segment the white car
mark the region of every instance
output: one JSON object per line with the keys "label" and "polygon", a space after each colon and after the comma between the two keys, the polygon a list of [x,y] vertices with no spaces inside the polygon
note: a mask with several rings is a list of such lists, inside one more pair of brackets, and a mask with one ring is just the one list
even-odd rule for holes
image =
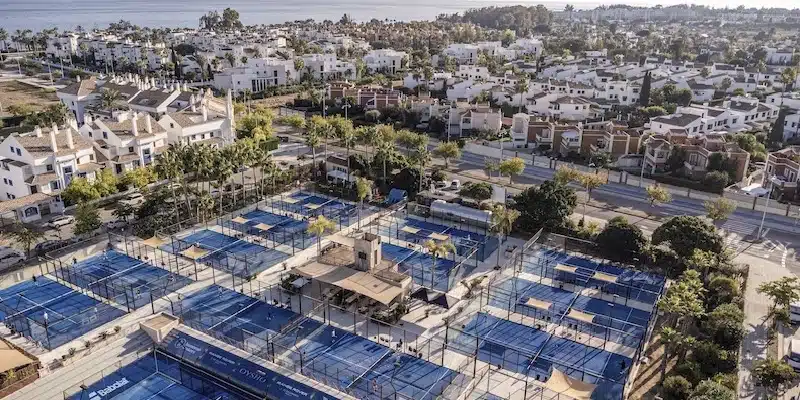
{"label": "white car", "polygon": [[0,268],[5,268],[11,266],[17,265],[23,263],[26,259],[22,253],[18,252],[9,252],[0,256]]}
{"label": "white car", "polygon": [[120,200],[120,203],[126,204],[132,206],[136,206],[142,204],[145,200],[144,196],[140,193],[133,193]]}
{"label": "white car", "polygon": [[53,218],[47,225],[49,227],[55,229],[72,224],[75,220],[74,216],[68,215],[64,215]]}
{"label": "white car", "polygon": [[124,220],[120,219],[118,220],[110,221],[106,223],[106,227],[109,229],[123,229],[128,226],[128,222]]}

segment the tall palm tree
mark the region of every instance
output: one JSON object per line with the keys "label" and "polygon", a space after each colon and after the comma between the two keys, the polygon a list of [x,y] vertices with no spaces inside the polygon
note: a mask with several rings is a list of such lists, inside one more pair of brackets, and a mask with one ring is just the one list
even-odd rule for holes
{"label": "tall palm tree", "polygon": [[[212,178],[216,181],[216,185],[219,190],[219,195],[218,199],[220,216],[223,214],[224,190],[225,183],[230,179],[234,172],[230,150],[226,151],[224,150],[213,153],[215,155],[211,173]],[[235,203],[235,196],[233,200]]]}
{"label": "tall palm tree", "polygon": [[316,161],[316,148],[320,143],[320,139],[317,133],[311,130],[306,132],[305,139],[305,145],[311,148],[312,154],[312,179],[316,182],[316,172],[317,168]]}
{"label": "tall palm tree", "polygon": [[202,191],[198,196],[196,201],[197,209],[197,213],[198,219],[201,223],[205,223],[207,215],[211,214],[213,211],[214,203],[214,199],[210,196],[208,192]]}
{"label": "tall palm tree", "polygon": [[665,349],[662,359],[661,378],[662,383],[664,380],[669,359],[672,358],[677,350],[684,341],[683,333],[671,327],[662,327],[659,337]]}
{"label": "tall palm tree", "polygon": [[319,215],[317,218],[308,225],[307,232],[317,237],[318,245],[318,256],[321,252],[321,241],[322,235],[326,232],[330,232],[335,230],[336,226],[335,222],[327,218],[323,215]]}
{"label": "tall palm tree", "polygon": [[[432,259],[431,272],[431,288],[434,288],[434,274],[439,257],[440,258],[446,258],[450,252],[455,252],[456,248],[450,241],[440,243],[433,240],[428,240],[424,246],[427,250]],[[424,284],[424,278],[423,280],[423,286]]]}
{"label": "tall palm tree", "polygon": [[[498,234],[498,243],[502,245],[503,238],[507,236],[511,231],[515,222],[520,217],[520,212],[513,209],[506,209],[503,205],[497,204],[492,211],[491,219],[492,226],[491,230]],[[499,268],[500,262],[500,252],[498,249],[497,254],[497,265]]]}
{"label": "tall palm tree", "polygon": [[[180,181],[183,176],[183,164],[179,154],[169,149],[168,149],[157,157],[157,161],[155,166],[155,170],[159,177],[165,178],[176,183]],[[181,221],[177,198],[175,191],[175,185],[169,185],[172,195],[172,197],[176,220],[177,221]]]}
{"label": "tall palm tree", "polygon": [[381,155],[382,162],[383,166],[383,178],[385,182],[387,175],[387,159],[394,159],[398,154],[394,142],[390,140],[382,140],[377,147],[376,156]]}
{"label": "tall palm tree", "polygon": [[78,47],[84,60],[84,66],[88,66],[88,57],[87,59],[88,51],[88,46],[85,42],[81,42]]}
{"label": "tall palm tree", "polygon": [[367,163],[370,164],[367,169],[368,171],[371,170],[371,165],[372,159],[370,153],[370,147],[372,147],[374,152],[374,146],[377,145],[379,138],[378,129],[374,126],[362,126],[357,129],[357,134],[361,139],[361,141],[365,144],[367,156]]}
{"label": "tall palm tree", "polygon": [[515,87],[515,92],[520,94],[520,99],[519,110],[518,112],[522,113],[523,100],[522,98],[524,93],[526,93],[529,89],[529,82],[527,76],[520,76],[517,80]]}
{"label": "tall palm tree", "polygon": [[9,51],[8,47],[7,42],[6,42],[9,37],[8,33],[4,28],[0,28],[0,40],[3,44],[3,48],[5,51]]}
{"label": "tall palm tree", "polygon": [[350,155],[350,150],[355,146],[356,138],[355,132],[351,129],[346,129],[342,134],[340,138],[342,143],[346,149],[346,155],[348,166],[348,173],[352,174],[351,168]]}
{"label": "tall palm tree", "polygon": [[428,151],[427,146],[423,145],[418,147],[415,152],[411,155],[410,159],[413,165],[415,165],[418,167],[420,179],[419,184],[419,190],[422,191],[423,189],[423,182],[425,169],[432,161],[432,156],[430,151]]}

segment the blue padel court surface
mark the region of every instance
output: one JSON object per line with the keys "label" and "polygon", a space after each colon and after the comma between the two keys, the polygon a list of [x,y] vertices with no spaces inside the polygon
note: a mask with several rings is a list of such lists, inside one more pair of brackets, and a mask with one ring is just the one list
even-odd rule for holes
{"label": "blue padel court surface", "polygon": [[[449,290],[453,284],[452,271],[458,265],[454,261],[442,258],[438,258],[434,267],[434,260],[430,255],[411,249],[387,243],[382,243],[381,247],[383,259],[398,263],[398,271],[412,277],[415,283],[426,287],[445,292]],[[465,269],[459,276],[468,274],[476,267],[473,265],[469,265],[465,262],[459,267]]]}
{"label": "blue padel court surface", "polygon": [[[466,377],[454,371],[408,354],[396,352],[387,347],[338,328],[327,325],[310,333],[308,327],[302,327],[310,334],[297,344],[298,351],[303,354],[304,362],[303,373],[327,385],[338,389],[360,399],[393,399],[398,392],[399,398],[430,400],[438,398],[450,384],[462,384]],[[293,336],[287,333],[287,337]]]}
{"label": "blue padel court surface", "polygon": [[212,285],[182,299],[181,304],[183,319],[187,324],[204,331],[212,331],[243,343],[254,342],[253,347],[259,346],[279,332],[299,315],[288,309],[281,308],[219,286]]}
{"label": "blue padel court surface", "polygon": [[629,358],[570,340],[552,335],[547,332],[483,313],[477,313],[463,326],[460,333],[452,340],[451,348],[469,355],[477,353],[478,359],[492,365],[518,373],[526,374],[540,381],[547,381],[554,367],[574,378],[598,385],[592,397],[599,399],[622,399],[622,391],[631,363]]}
{"label": "blue padel court surface", "polygon": [[413,399],[436,399],[454,379],[464,380],[463,376],[451,370],[409,355],[398,353],[385,346],[345,331],[302,316],[290,310],[271,305],[245,295],[216,286],[212,286],[182,299],[183,320],[189,325],[214,335],[223,335],[238,342],[244,343],[250,351],[268,357],[269,351],[257,347],[267,347],[266,339],[271,338],[275,343],[273,350],[276,357],[289,358],[298,369],[302,365],[302,373],[320,382],[363,399],[393,398],[394,391]]}
{"label": "blue padel court surface", "polygon": [[[590,297],[544,284],[529,281],[519,278],[510,278],[493,286],[489,299],[489,305],[538,319],[548,323],[555,323],[636,349],[643,339],[651,316],[650,312],[634,308],[624,305]],[[574,310],[580,312],[583,319],[576,318],[569,313]]]}
{"label": "blue padel court surface", "polygon": [[308,222],[304,220],[299,220],[289,216],[284,216],[263,210],[257,209],[241,215],[247,222],[236,222],[232,220],[224,222],[224,226],[229,227],[240,232],[261,237],[276,243],[291,246],[298,249],[304,249],[309,247],[316,242],[316,236],[306,232],[308,226]]}
{"label": "blue padel court surface", "polygon": [[0,291],[0,316],[6,324],[47,349],[54,349],[79,337],[125,314],[123,310],[101,302],[49,279],[44,277],[38,277],[35,282],[31,279]]}
{"label": "blue padel court surface", "polygon": [[349,225],[357,213],[357,206],[342,201],[304,192],[296,192],[286,198],[280,199],[272,199],[271,203],[274,208],[291,212],[302,215],[311,217],[321,215],[339,221],[344,225]]}
{"label": "blue padel court surface", "polygon": [[[539,251],[523,260],[523,271],[569,283],[575,283],[587,287],[595,287],[606,293],[615,294],[624,298],[650,305],[654,305],[662,292],[666,281],[664,277],[645,272],[632,270],[573,256],[553,250]],[[559,265],[569,267],[556,269]]]}
{"label": "blue padel court surface", "polygon": [[211,230],[205,229],[176,239],[172,242],[161,246],[163,250],[173,253],[178,253],[192,246],[198,247],[208,251],[207,255],[199,259],[200,262],[208,264],[218,269],[230,272],[234,275],[242,278],[246,278],[261,272],[288,259],[290,255],[279,250],[269,248]]}
{"label": "blue padel court surface", "polygon": [[128,256],[115,250],[110,250],[80,261],[65,268],[58,268],[53,272],[56,276],[66,281],[86,289],[97,295],[134,309],[150,303],[151,295],[156,299],[173,292],[191,283],[190,279]]}
{"label": "blue padel court surface", "polygon": [[463,257],[471,256],[472,252],[476,250],[473,257],[480,261],[484,261],[491,256],[498,247],[498,241],[496,237],[484,235],[413,218],[395,218],[391,225],[387,226],[382,221],[378,229],[378,233],[384,236],[402,240],[407,242],[421,245],[430,240],[440,242],[449,241],[455,246],[457,254]]}

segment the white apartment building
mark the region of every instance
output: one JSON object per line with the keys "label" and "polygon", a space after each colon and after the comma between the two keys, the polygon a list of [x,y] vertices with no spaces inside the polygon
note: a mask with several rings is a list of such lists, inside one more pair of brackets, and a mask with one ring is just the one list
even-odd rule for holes
{"label": "white apartment building", "polygon": [[544,46],[543,42],[539,39],[535,38],[517,38],[508,48],[516,50],[522,54],[529,54],[534,56],[539,57],[542,53]]}
{"label": "white apartment building", "polygon": [[56,94],[60,101],[69,109],[80,126],[84,123],[84,115],[87,111],[87,107],[97,102],[99,98],[100,94],[96,91],[97,87],[97,82],[95,76],[82,81],[79,75],[76,82],[56,91]]}
{"label": "white apartment building", "polygon": [[31,133],[13,134],[5,138],[0,149],[0,179],[0,200],[4,201],[4,210],[13,210],[21,222],[33,222],[52,212],[63,212],[64,204],[57,196],[71,181],[74,177],[83,177],[92,182],[101,167],[97,162],[92,144],[77,132],[75,120],[71,120],[65,127],[59,127],[54,125],[46,131],[37,126]]}
{"label": "white apartment building", "polygon": [[255,92],[261,92],[272,86],[285,85],[298,78],[298,72],[294,70],[294,60],[283,60],[276,58],[261,58],[259,59],[249,59],[246,65],[239,67],[226,69],[222,72],[214,74],[214,87],[220,90],[231,90],[239,95],[246,89]]}
{"label": "white apartment building", "polygon": [[690,136],[697,136],[716,131],[737,132],[761,128],[766,128],[768,124],[776,119],[778,114],[778,107],[761,103],[756,99],[737,97],[723,103],[723,107],[715,107],[696,105],[688,107],[678,107],[675,114],[652,118],[650,122],[649,131],[656,134],[677,133],[686,134]]}
{"label": "white apartment building", "polygon": [[404,61],[409,57],[405,52],[397,51],[390,49],[381,49],[379,50],[372,50],[363,57],[363,60],[369,72],[373,73],[376,72],[384,71],[389,74],[394,74],[399,70],[404,67]]}
{"label": "white apartment building", "polygon": [[460,65],[456,74],[459,77],[463,79],[480,80],[487,80],[490,76],[490,74],[487,67],[484,67],[472,65]]}
{"label": "white apartment building", "polygon": [[477,62],[480,49],[476,44],[455,43],[450,45],[442,51],[443,55],[449,56],[454,58],[458,64],[473,64]]}
{"label": "white apartment building", "polygon": [[199,109],[195,107],[179,112],[166,114],[157,123],[167,132],[167,139],[169,143],[180,143],[186,145],[197,143],[206,143],[213,146],[225,146],[233,143],[236,137],[233,107],[232,92],[228,91],[225,101],[207,96],[203,100]]}
{"label": "white apartment building", "polygon": [[622,105],[629,105],[636,104],[639,100],[641,88],[639,84],[626,81],[609,81],[595,92],[595,97],[604,100]]}
{"label": "white apartment building", "polygon": [[65,33],[58,36],[48,39],[46,45],[45,52],[48,58],[49,57],[61,59],[65,59],[79,53],[79,47],[78,35],[71,33]]}
{"label": "white apartment building", "polygon": [[155,160],[155,156],[163,151],[167,144],[167,133],[149,114],[141,115],[133,110],[129,112],[119,113],[112,119],[104,119],[88,117],[85,124],[80,129],[81,135],[92,141],[98,155],[98,162],[102,163],[116,175],[121,175],[128,171],[153,164]]}
{"label": "white apartment building", "polygon": [[448,115],[448,124],[446,133],[449,137],[466,135],[473,130],[484,130],[494,132],[499,132],[502,127],[502,113],[486,105],[472,105],[464,103],[454,103],[449,110]]}
{"label": "white apartment building", "polygon": [[766,63],[772,65],[790,65],[792,61],[795,54],[794,48],[774,48],[765,46],[764,48],[766,51]]}
{"label": "white apartment building", "polygon": [[356,79],[356,69],[354,64],[350,62],[338,61],[335,54],[311,54],[302,56],[304,67],[302,71],[297,71],[299,77],[309,74],[314,79],[322,80],[341,79]]}
{"label": "white apartment building", "polygon": [[526,109],[528,114],[537,116],[550,117],[557,119],[569,121],[579,122],[598,117],[602,112],[597,104],[590,99],[577,96],[564,96],[563,94],[542,92],[530,99],[526,105]]}

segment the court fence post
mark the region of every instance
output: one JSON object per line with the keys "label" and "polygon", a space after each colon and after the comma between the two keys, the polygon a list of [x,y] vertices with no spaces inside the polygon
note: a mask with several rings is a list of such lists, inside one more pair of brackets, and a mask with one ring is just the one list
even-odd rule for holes
{"label": "court fence post", "polygon": [[125,295],[126,305],[128,313],[132,312],[131,311],[131,308],[130,308],[128,292],[127,290],[124,290]]}
{"label": "court fence post", "polygon": [[154,301],[152,290],[149,291],[152,314],[155,314]]}

